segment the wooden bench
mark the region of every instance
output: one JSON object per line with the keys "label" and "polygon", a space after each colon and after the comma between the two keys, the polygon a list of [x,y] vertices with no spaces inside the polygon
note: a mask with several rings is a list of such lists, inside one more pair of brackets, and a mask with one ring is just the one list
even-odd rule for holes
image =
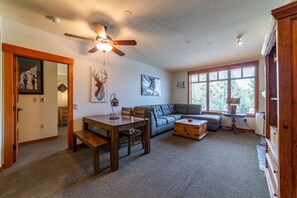
{"label": "wooden bench", "polygon": [[77,131],[73,133],[73,152],[76,152],[77,150],[77,138],[85,144],[91,149],[93,150],[93,162],[94,174],[98,174],[99,172],[99,147],[110,144],[109,143],[109,141],[107,138],[100,135],[94,132],[85,130],[81,130],[83,131]]}

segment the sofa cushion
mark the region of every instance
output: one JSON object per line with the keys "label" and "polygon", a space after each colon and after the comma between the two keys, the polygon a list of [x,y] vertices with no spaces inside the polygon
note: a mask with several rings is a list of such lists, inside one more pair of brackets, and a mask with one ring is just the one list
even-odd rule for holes
{"label": "sofa cushion", "polygon": [[176,113],[183,114],[187,114],[187,109],[188,105],[184,104],[176,104]]}
{"label": "sofa cushion", "polygon": [[170,104],[168,105],[170,110],[171,114],[175,114],[176,112],[176,108],[174,104]]}
{"label": "sofa cushion", "polygon": [[174,122],[175,122],[175,118],[169,115],[167,116],[160,116],[161,119],[166,119],[167,123],[168,124]]}
{"label": "sofa cushion", "polygon": [[202,109],[201,105],[197,105],[192,104],[188,105],[188,109],[187,114],[201,115],[200,114],[202,113]]}
{"label": "sofa cushion", "polygon": [[173,118],[176,120],[180,120],[182,116],[181,114],[171,114],[167,116],[175,117]]}
{"label": "sofa cushion", "polygon": [[163,114],[162,110],[160,105],[155,105],[151,106],[153,107],[157,115],[157,117],[164,115]]}
{"label": "sofa cushion", "polygon": [[199,120],[205,120],[209,122],[207,123],[217,123],[221,122],[221,117],[218,115],[208,114],[194,115],[188,114],[186,115],[182,115],[182,118],[191,118]]}
{"label": "sofa cushion", "polygon": [[171,114],[170,109],[168,105],[161,105],[161,108],[164,116],[167,115]]}
{"label": "sofa cushion", "polygon": [[157,121],[157,127],[159,127],[167,124],[167,120],[166,119],[158,118]]}

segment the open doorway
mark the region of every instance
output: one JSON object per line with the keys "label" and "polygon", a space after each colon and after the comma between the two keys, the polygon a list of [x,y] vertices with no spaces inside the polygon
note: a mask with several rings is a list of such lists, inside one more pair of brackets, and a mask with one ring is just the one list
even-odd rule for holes
{"label": "open doorway", "polygon": [[68,121],[67,123],[68,115],[68,86],[67,88],[68,80],[68,72],[67,65],[65,64],[58,64],[57,83],[57,96],[58,116],[58,135],[61,139],[61,137],[65,137],[66,139],[67,131],[67,127]]}
{"label": "open doorway", "polygon": [[[19,126],[18,116],[20,112],[18,96],[18,77],[17,75],[19,71],[16,59],[18,56],[41,60],[47,61],[51,61],[57,63],[62,63],[68,65],[68,97],[67,140],[67,145],[68,149],[72,149],[73,125],[73,62],[74,62],[72,58],[65,57],[57,55],[30,49],[4,43],[2,44],[3,56],[3,82],[4,104],[3,113],[4,117],[3,121],[4,125],[4,135],[3,139],[4,147],[4,158],[3,169],[11,167],[16,160],[18,155],[19,136],[18,133]],[[54,109],[57,115],[57,108]],[[57,81],[52,84],[56,85]],[[44,100],[39,98],[40,100]]]}
{"label": "open doorway", "polygon": [[18,63],[19,73],[18,83],[19,91],[19,107],[21,110],[18,115],[19,119],[18,129],[19,127],[18,138],[19,146],[18,159],[15,164],[15,167],[21,166],[43,158],[65,149],[67,148],[67,136],[68,114],[68,93],[67,89],[68,83],[68,69],[66,64],[61,64],[54,62],[16,56],[16,59]]}

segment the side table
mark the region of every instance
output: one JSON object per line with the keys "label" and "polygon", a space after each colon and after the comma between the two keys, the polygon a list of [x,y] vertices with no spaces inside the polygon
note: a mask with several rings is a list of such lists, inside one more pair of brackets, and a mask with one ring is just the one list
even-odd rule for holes
{"label": "side table", "polygon": [[235,124],[236,118],[244,118],[248,115],[246,114],[235,114],[227,113],[223,113],[221,114],[227,117],[231,117],[232,119],[232,125],[229,127],[224,127],[226,128],[222,130],[224,131],[233,131],[236,135],[237,133],[237,128]]}

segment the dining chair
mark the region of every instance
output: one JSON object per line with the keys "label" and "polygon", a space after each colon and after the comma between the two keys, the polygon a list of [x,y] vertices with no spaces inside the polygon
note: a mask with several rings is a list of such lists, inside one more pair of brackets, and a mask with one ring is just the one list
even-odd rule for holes
{"label": "dining chair", "polygon": [[132,116],[132,108],[128,107],[122,107],[122,109],[121,114],[125,116]]}
{"label": "dining chair", "polygon": [[[126,116],[132,116],[132,108],[130,107],[122,107],[121,115]],[[110,138],[110,133],[111,132],[107,131],[107,137]],[[120,141],[119,143],[119,150],[120,148]]]}
{"label": "dining chair", "polygon": [[[131,153],[131,147],[138,144],[135,144],[135,137],[136,137],[140,136],[141,138],[142,149],[144,149],[144,132],[145,128],[143,127],[139,128],[132,128],[126,131],[121,132],[122,136],[126,137],[128,140],[128,155],[132,154]],[[134,117],[141,118],[145,119],[145,109],[143,108],[134,108],[134,110],[131,109],[131,112],[129,109],[125,109],[128,110],[125,112],[130,112],[130,117],[131,115]],[[124,115],[124,108],[122,108],[122,115]]]}

